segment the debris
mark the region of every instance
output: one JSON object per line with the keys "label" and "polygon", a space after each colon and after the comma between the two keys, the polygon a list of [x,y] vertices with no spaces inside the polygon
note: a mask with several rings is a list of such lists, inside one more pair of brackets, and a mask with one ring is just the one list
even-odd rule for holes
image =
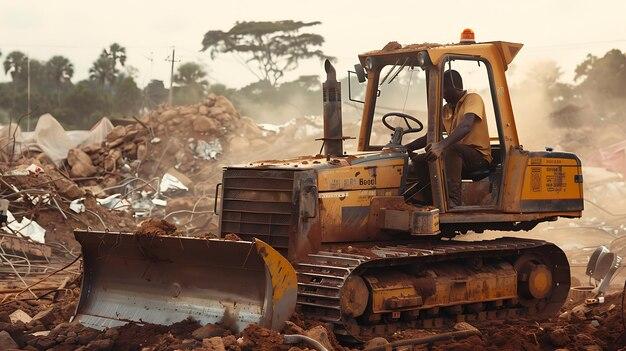
{"label": "debris", "polygon": [[169,173],[165,173],[162,178],[160,184],[159,188],[160,192],[165,193],[169,191],[176,190],[182,190],[186,191],[190,189],[186,186],[177,178],[173,175]]}
{"label": "debris", "polygon": [[334,348],[330,339],[328,332],[326,328],[320,325],[312,328],[306,331],[305,335],[317,341],[322,345],[329,351],[334,350]]}
{"label": "debris", "polygon": [[84,198],[80,198],[72,201],[71,201],[69,206],[71,210],[78,214],[85,212],[86,207],[85,206],[83,202],[84,202]]}
{"label": "debris", "polygon": [[19,348],[18,345],[13,339],[7,331],[2,330],[1,332],[0,330],[0,350],[4,350],[17,349]]}
{"label": "debris", "polygon": [[382,337],[376,337],[369,340],[369,341],[365,343],[364,348],[366,350],[372,348],[376,348],[390,344],[388,340]]}
{"label": "debris", "polygon": [[219,140],[217,139],[208,142],[202,140],[198,140],[194,148],[195,155],[200,158],[206,160],[216,159],[218,155],[222,154],[222,146]]}
{"label": "debris", "polygon": [[7,225],[2,227],[2,230],[8,233],[14,233],[22,237],[28,238],[36,242],[41,243],[45,243],[45,236],[46,230],[37,223],[37,222],[25,217],[22,218],[21,222],[18,222],[10,211],[7,211]]}
{"label": "debris", "polygon": [[571,340],[567,334],[562,328],[558,328],[549,333],[550,342],[551,342],[553,346],[558,347],[564,346],[568,344]]}
{"label": "debris", "polygon": [[10,318],[11,323],[17,323],[18,321],[26,324],[30,322],[31,322],[32,318],[25,312],[19,309],[18,309],[9,315],[9,320]]}
{"label": "debris", "polygon": [[102,206],[112,210],[125,211],[130,207],[130,203],[125,199],[121,198],[122,194],[115,194],[102,199],[96,199],[97,203]]}

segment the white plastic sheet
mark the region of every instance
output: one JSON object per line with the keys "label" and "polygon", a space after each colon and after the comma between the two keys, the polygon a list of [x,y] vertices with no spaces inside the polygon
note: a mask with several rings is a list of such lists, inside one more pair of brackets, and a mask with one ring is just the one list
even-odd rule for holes
{"label": "white plastic sheet", "polygon": [[14,233],[20,236],[29,238],[34,241],[40,243],[45,243],[45,234],[46,230],[42,227],[35,221],[31,221],[29,218],[25,217],[22,218],[21,222],[18,222],[10,211],[7,211],[7,225],[2,227],[2,231],[13,234]]}
{"label": "white plastic sheet", "polygon": [[[54,162],[58,165],[66,158],[69,150],[78,146],[102,142],[106,139],[106,135],[112,130],[113,126],[111,122],[106,118],[102,119],[89,130],[66,131],[60,123],[51,114],[44,114],[39,119],[34,131],[30,132],[23,132],[19,127],[14,124],[0,127],[0,146],[7,157],[11,156],[11,152],[18,155],[27,150],[34,150],[43,152]],[[13,146],[13,136],[15,136],[15,143]]]}
{"label": "white plastic sheet", "polygon": [[169,173],[165,173],[162,178],[160,184],[159,188],[161,193],[164,193],[171,190],[182,190],[187,191],[188,187],[183,184],[180,180],[173,175]]}

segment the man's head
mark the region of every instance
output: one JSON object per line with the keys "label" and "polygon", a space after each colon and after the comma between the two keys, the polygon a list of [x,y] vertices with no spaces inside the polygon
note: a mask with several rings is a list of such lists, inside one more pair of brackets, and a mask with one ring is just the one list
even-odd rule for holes
{"label": "man's head", "polygon": [[458,71],[449,69],[444,72],[443,79],[443,96],[447,103],[456,104],[462,95],[463,91],[463,85],[462,78]]}

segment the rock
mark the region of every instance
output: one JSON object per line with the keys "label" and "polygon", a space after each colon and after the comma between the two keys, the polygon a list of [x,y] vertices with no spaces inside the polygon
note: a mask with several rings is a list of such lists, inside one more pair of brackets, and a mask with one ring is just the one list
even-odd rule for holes
{"label": "rock", "polygon": [[54,317],[52,313],[54,310],[55,309],[52,307],[43,310],[34,315],[32,319],[36,321],[40,321],[43,323],[50,323],[52,318]]}
{"label": "rock", "polygon": [[105,337],[111,339],[116,339],[119,335],[119,331],[115,328],[110,328],[106,330],[104,334]]}
{"label": "rock", "polygon": [[284,334],[299,334],[303,335],[305,334],[305,330],[291,321],[286,321],[285,323]]}
{"label": "rock", "polygon": [[104,160],[104,167],[105,171],[113,171],[116,169],[117,161],[121,158],[122,154],[119,150],[112,149],[114,150],[110,150]]}
{"label": "rock", "polygon": [[227,114],[234,116],[239,116],[238,112],[237,111],[233,105],[226,97],[222,96],[217,96],[215,101],[215,105],[224,109]]}
{"label": "rock", "polygon": [[204,116],[199,116],[193,121],[192,125],[194,131],[201,133],[203,133],[211,131],[217,129],[217,125],[214,120],[208,117]]}
{"label": "rock", "polygon": [[36,347],[40,349],[46,350],[56,344],[57,342],[53,339],[48,336],[46,337],[42,337],[37,339],[34,345]]}
{"label": "rock", "polygon": [[167,110],[163,112],[158,116],[157,120],[160,122],[166,122],[178,116],[178,112],[177,111],[172,109],[173,110]]}
{"label": "rock", "polygon": [[230,115],[226,113],[221,113],[214,116],[215,120],[219,121],[222,125],[227,125],[232,119],[231,115]]}
{"label": "rock", "polygon": [[226,112],[224,108],[216,106],[215,106],[208,109],[208,116],[213,118],[216,116],[223,114],[227,113]]}
{"label": "rock", "polygon": [[85,163],[77,163],[73,166],[70,169],[70,176],[76,178],[90,177],[96,174],[98,170],[97,169],[92,163],[91,165],[91,160],[89,160],[89,164]]}
{"label": "rock", "polygon": [[84,191],[79,188],[77,184],[66,178],[61,175],[60,173],[56,172],[56,174],[49,174],[53,181],[56,188],[60,195],[61,195],[72,200],[84,196]]}
{"label": "rock", "polygon": [[365,349],[366,349],[388,345],[389,343],[385,338],[381,337],[376,337],[372,339],[365,343],[364,348]]}
{"label": "rock", "polygon": [[80,149],[74,148],[75,149],[71,149],[68,151],[67,160],[69,165],[72,166],[79,163],[91,164],[91,162],[92,162],[90,157],[87,153]]}
{"label": "rock", "polygon": [[229,335],[221,339],[224,345],[226,348],[231,349],[238,344],[238,339],[233,335]]}
{"label": "rock", "polygon": [[192,336],[197,340],[201,341],[205,339],[223,335],[225,331],[224,327],[214,324],[208,324],[204,326],[197,329],[192,332]]}
{"label": "rock", "polygon": [[327,329],[322,326],[317,326],[312,328],[307,331],[305,335],[317,341],[325,347],[328,351],[335,350],[330,340]]}
{"label": "rock", "polygon": [[8,332],[4,331],[0,331],[0,350],[17,349],[18,349],[18,345],[17,344],[13,339]]}
{"label": "rock", "polygon": [[592,310],[587,306],[583,304],[582,304],[575,307],[571,310],[571,314],[573,318],[580,320],[584,320],[587,318],[587,314]]}
{"label": "rock", "polygon": [[122,145],[122,149],[124,153],[132,155],[136,155],[137,145],[134,143],[130,142],[126,142],[126,143]]}
{"label": "rock", "polygon": [[77,338],[79,343],[83,345],[87,345],[88,344],[96,338],[98,337],[98,331],[91,329],[86,329],[80,332],[79,331]]}
{"label": "rock", "polygon": [[10,318],[11,323],[17,323],[18,321],[24,323],[24,324],[28,324],[33,319],[27,313],[23,311],[18,309],[9,315],[9,320]]}
{"label": "rock", "polygon": [[596,327],[596,328],[600,325],[599,321],[594,319],[595,320],[592,320],[590,324],[594,327]]}
{"label": "rock", "polygon": [[196,114],[198,113],[198,107],[194,105],[188,105],[190,106],[185,106],[179,107],[178,113],[179,115]]}
{"label": "rock", "polygon": [[205,106],[206,105],[200,105],[198,109],[198,113],[205,116],[208,115],[209,111],[209,107]]}
{"label": "rock", "polygon": [[106,138],[107,142],[112,142],[121,138],[125,136],[127,132],[125,127],[123,126],[115,126],[109,133]]}
{"label": "rock", "polygon": [[89,343],[86,347],[85,349],[89,351],[107,351],[112,349],[114,344],[114,342],[110,339],[103,339],[99,340],[94,340],[90,342]]}
{"label": "rock", "polygon": [[136,156],[137,160],[144,160],[147,156],[147,147],[145,143],[140,143],[142,144],[137,145]]}
{"label": "rock", "polygon": [[553,330],[548,334],[550,341],[553,345],[557,347],[564,346],[570,342],[571,340],[564,329],[560,328],[556,328],[558,329]]}
{"label": "rock", "polygon": [[226,349],[223,341],[221,337],[217,336],[209,338],[206,338],[202,340],[202,345],[209,350],[216,351],[225,351]]}
{"label": "rock", "polygon": [[44,330],[46,331],[39,331],[31,333],[34,336],[47,336],[51,333],[50,332],[49,330]]}

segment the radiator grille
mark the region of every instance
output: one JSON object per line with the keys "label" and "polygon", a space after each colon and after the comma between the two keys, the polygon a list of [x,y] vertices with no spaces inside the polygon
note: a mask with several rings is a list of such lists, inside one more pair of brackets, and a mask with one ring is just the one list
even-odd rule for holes
{"label": "radiator grille", "polygon": [[235,233],[244,240],[251,240],[256,237],[266,242],[285,255],[288,248],[290,234],[295,230],[297,222],[295,202],[293,198],[294,175],[295,171],[283,170],[229,169],[224,171],[223,186],[221,228],[222,234]]}

